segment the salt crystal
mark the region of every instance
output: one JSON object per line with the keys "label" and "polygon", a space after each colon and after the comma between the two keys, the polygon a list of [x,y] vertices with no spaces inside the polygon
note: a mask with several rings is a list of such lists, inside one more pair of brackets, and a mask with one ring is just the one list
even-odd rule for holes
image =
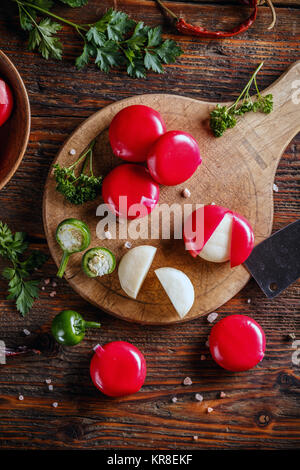
{"label": "salt crystal", "polygon": [[220,398],[225,398],[226,397],[226,393],[222,391],[220,393]]}
{"label": "salt crystal", "polygon": [[203,400],[203,396],[201,394],[197,393],[196,395],[195,393],[195,398],[197,401],[202,402]]}
{"label": "salt crystal", "polygon": [[43,292],[45,289],[44,285],[42,288]]}
{"label": "salt crystal", "polygon": [[205,344],[206,347],[209,347],[209,339],[208,339]]}
{"label": "salt crystal", "polygon": [[46,379],[45,382],[47,384],[51,384],[52,380],[49,378],[50,379]]}
{"label": "salt crystal", "polygon": [[182,192],[182,196],[185,198],[189,198],[191,195],[191,193],[188,188],[185,188]]}
{"label": "salt crystal", "polygon": [[45,279],[44,281],[45,285],[48,285],[50,283],[50,279]]}
{"label": "salt crystal", "polygon": [[207,321],[210,323],[214,322],[217,318],[218,317],[218,313],[214,312],[210,313],[207,317]]}
{"label": "salt crystal", "polygon": [[53,298],[54,296],[55,298],[56,292],[56,291],[53,291],[48,295]]}
{"label": "salt crystal", "polygon": [[183,382],[184,385],[188,386],[192,385],[192,381],[190,377],[186,377]]}
{"label": "salt crystal", "polygon": [[77,151],[76,153],[76,149],[73,148],[69,150],[69,154],[74,156],[75,154],[76,156]]}
{"label": "salt crystal", "polygon": [[249,304],[251,303],[251,299],[249,297],[247,300],[248,305]]}
{"label": "salt crystal", "polygon": [[174,396],[173,398],[172,396],[172,402],[175,403],[176,403],[178,399],[176,399],[178,398]]}
{"label": "salt crystal", "polygon": [[49,385],[48,387],[49,391],[53,391],[53,385]]}
{"label": "salt crystal", "polygon": [[105,230],[104,235],[106,239],[111,239],[112,237],[112,236],[111,232],[107,231],[106,232]]}
{"label": "salt crystal", "polygon": [[132,243],[128,241],[126,241],[124,245],[126,249],[127,248],[130,249],[132,245]]}
{"label": "salt crystal", "polygon": [[23,395],[19,395],[18,399],[21,401],[25,400],[24,399],[24,396]]}
{"label": "salt crystal", "polygon": [[198,436],[194,435],[196,436],[193,436],[193,438],[196,442],[198,440]]}
{"label": "salt crystal", "polygon": [[201,361],[202,361],[206,360],[206,356],[205,355],[201,355],[200,357]]}
{"label": "salt crystal", "polygon": [[32,333],[27,329],[24,329],[23,331],[26,336],[28,336]]}
{"label": "salt crystal", "polygon": [[279,189],[277,185],[274,183],[273,186],[273,190],[274,192],[278,192]]}
{"label": "salt crystal", "polygon": [[52,282],[52,286],[55,287],[57,286],[57,283],[56,282]]}
{"label": "salt crystal", "polygon": [[52,403],[52,406],[55,408],[59,407],[58,406],[58,404],[59,403],[56,402]]}
{"label": "salt crystal", "polygon": [[296,337],[295,333],[289,333],[286,337],[286,338],[288,341],[291,340],[295,340],[296,338]]}
{"label": "salt crystal", "polygon": [[213,410],[213,408],[209,407],[207,409],[208,414],[209,412],[210,414]]}

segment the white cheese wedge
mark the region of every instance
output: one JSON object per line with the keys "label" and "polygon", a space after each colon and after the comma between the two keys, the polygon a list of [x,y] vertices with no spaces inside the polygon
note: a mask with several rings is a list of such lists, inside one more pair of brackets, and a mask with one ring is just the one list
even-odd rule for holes
{"label": "white cheese wedge", "polygon": [[142,245],[134,248],[127,252],[122,258],[119,264],[118,273],[120,283],[122,288],[129,297],[136,299],[137,296],[150,268],[157,250],[154,246]]}
{"label": "white cheese wedge", "polygon": [[169,267],[160,268],[154,271],[179,316],[182,318],[188,313],[192,306],[194,302],[194,288],[189,278],[186,274],[179,270],[174,268]]}
{"label": "white cheese wedge", "polygon": [[230,259],[231,236],[232,230],[232,214],[225,214],[225,215],[199,254],[199,256],[208,261],[213,262],[219,263],[227,261]]}

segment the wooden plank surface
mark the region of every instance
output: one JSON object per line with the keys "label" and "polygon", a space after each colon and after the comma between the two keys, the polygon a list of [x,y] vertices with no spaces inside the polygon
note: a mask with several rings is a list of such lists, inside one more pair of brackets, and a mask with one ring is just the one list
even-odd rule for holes
{"label": "wooden plank surface", "polygon": [[[209,449],[298,448],[300,441],[299,410],[299,366],[292,363],[293,344],[284,340],[288,333],[294,333],[300,340],[299,302],[299,283],[289,288],[273,301],[266,299],[254,282],[250,281],[243,291],[218,311],[220,318],[232,313],[247,313],[259,322],[267,334],[267,351],[264,361],[255,369],[246,373],[231,374],[221,370],[211,359],[205,345],[211,327],[205,317],[187,324],[168,327],[143,327],[118,320],[98,311],[74,294],[65,281],[57,281],[56,296],[51,298],[52,284],[47,285],[39,300],[25,320],[17,314],[11,302],[5,300],[7,283],[0,279],[1,318],[0,336],[10,348],[24,342],[23,328],[28,328],[43,350],[41,357],[29,357],[22,360],[10,359],[5,367],[1,365],[0,386],[0,448],[49,449],[88,448],[165,449]],[[0,193],[0,215],[12,228],[29,232],[32,245],[47,250],[43,233],[41,207],[44,182],[52,160],[63,142],[78,124],[97,110],[114,101],[137,94],[163,92],[216,101],[233,99],[259,61],[266,60],[259,79],[262,89],[271,84],[290,64],[299,59],[300,10],[290,2],[281,2],[277,11],[278,21],[274,31],[263,31],[269,20],[269,10],[261,6],[256,24],[247,33],[232,40],[219,41],[180,37],[166,24],[153,2],[146,0],[101,1],[90,0],[89,5],[79,14],[82,22],[94,21],[111,3],[151,25],[162,24],[169,36],[178,40],[186,54],[160,76],[151,73],[147,80],[132,80],[120,71],[105,75],[92,67],[76,73],[73,62],[80,49],[79,39],[66,27],[61,33],[65,53],[63,62],[46,61],[27,50],[15,16],[0,3],[0,47],[13,61],[20,71],[28,90],[32,108],[32,131],[26,155],[16,175]],[[120,339],[133,342],[144,352],[148,366],[147,381],[141,392],[135,396],[113,400],[102,397],[92,385],[88,375],[88,366],[92,348],[99,340],[103,343]],[[286,149],[278,168],[276,179],[274,231],[299,218],[299,136]],[[62,350],[54,345],[48,333],[52,318],[57,312],[67,307],[80,311],[89,319],[100,319],[103,326],[100,333],[90,332],[85,341],[75,348]],[[172,8],[199,23],[214,27],[236,23],[243,14],[233,4],[219,8],[209,3],[173,2]],[[50,259],[37,277],[55,279],[55,265]],[[78,20],[79,11],[60,8],[60,12]],[[193,385],[185,388],[181,383],[186,376],[192,377]],[[50,392],[44,382],[50,377],[55,389]],[[195,392],[204,395],[203,403],[196,403]],[[206,414],[208,405],[214,408],[213,414]],[[219,399],[220,390],[226,392],[226,398]],[[58,409],[51,406],[54,400],[59,403]],[[200,361],[200,354],[206,355],[206,361]],[[25,396],[23,401],[18,400],[19,393]],[[177,403],[172,402],[173,395],[178,397]]]}

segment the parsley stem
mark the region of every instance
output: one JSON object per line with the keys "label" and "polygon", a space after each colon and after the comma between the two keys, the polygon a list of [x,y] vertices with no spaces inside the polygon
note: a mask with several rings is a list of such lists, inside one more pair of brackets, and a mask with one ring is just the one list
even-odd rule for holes
{"label": "parsley stem", "polygon": [[237,99],[236,100],[228,109],[229,110],[232,108],[236,109],[237,106],[240,100],[243,96],[245,94],[247,95],[254,79],[256,82],[256,77],[258,73],[262,67],[264,63],[265,62],[261,62],[257,68],[254,72],[247,84],[246,84],[244,88]]}
{"label": "parsley stem", "polygon": [[[45,14],[61,22],[73,27],[74,28],[79,32],[78,30],[86,31],[89,29],[84,26],[75,23],[59,16],[43,8],[29,2],[25,1],[17,0],[12,0],[15,1],[19,6],[23,6],[28,7]],[[26,13],[28,14],[27,10]]]}

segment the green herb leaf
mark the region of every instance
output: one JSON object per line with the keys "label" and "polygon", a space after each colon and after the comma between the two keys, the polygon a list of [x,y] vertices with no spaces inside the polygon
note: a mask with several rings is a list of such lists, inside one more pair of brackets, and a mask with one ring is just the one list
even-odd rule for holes
{"label": "green herb leaf", "polygon": [[159,25],[158,27],[149,29],[148,34],[148,42],[147,47],[155,47],[161,44],[162,40],[161,35],[161,28]]}
{"label": "green herb leaf", "polygon": [[[237,124],[237,117],[241,116],[250,111],[256,112],[258,111],[269,115],[273,108],[273,96],[269,94],[265,96],[261,95],[257,86],[256,77],[263,64],[262,62],[257,68],[238,98],[231,106],[222,106],[218,104],[216,106],[210,113],[210,126],[215,137],[221,137],[227,129],[232,128]],[[250,95],[250,89],[253,83],[254,83],[257,93],[254,102]]]}
{"label": "green herb leaf", "polygon": [[146,71],[143,60],[136,60],[133,62],[128,64],[127,69],[127,71],[128,75],[134,78],[145,78],[146,76]]}
{"label": "green herb leaf", "polygon": [[7,225],[0,221],[0,256],[10,261],[12,265],[4,268],[2,272],[3,277],[8,281],[8,290],[9,294],[7,298],[10,300],[15,300],[17,308],[23,316],[31,309],[35,298],[39,296],[38,285],[38,281],[29,279],[30,274],[36,269],[38,269],[43,265],[47,258],[45,254],[37,250],[32,251],[30,255],[24,260],[22,256],[29,246],[25,239],[27,235],[23,232],[17,232],[13,234]]}
{"label": "green herb leaf", "polygon": [[129,18],[127,14],[121,11],[113,10],[111,14],[111,18],[107,25],[107,35],[109,40],[116,41],[121,41],[124,37],[130,30],[134,28],[135,22]]}
{"label": "green herb leaf", "polygon": [[[85,202],[94,200],[101,192],[102,176],[98,177],[94,176],[92,168],[93,152],[95,141],[93,141],[88,148],[78,159],[78,160],[69,167],[62,167],[58,164],[54,164],[54,174],[56,182],[56,190],[62,194],[71,204],[78,205],[85,203]],[[74,170],[81,164],[82,166],[81,171],[77,177]],[[84,173],[87,166],[89,170],[88,174]]]}
{"label": "green herb leaf", "polygon": [[39,287],[38,289],[39,282],[34,280],[26,281],[22,280],[17,288],[9,288],[10,295],[8,297],[9,300],[16,300],[17,310],[24,316],[29,312],[32,307],[34,302],[39,296]]}
{"label": "green herb leaf", "polygon": [[[54,18],[73,27],[84,40],[82,52],[75,62],[77,68],[81,69],[89,63],[89,59],[93,57],[98,68],[107,73],[114,67],[125,66],[129,75],[135,78],[145,78],[147,69],[157,73],[163,73],[163,64],[173,63],[183,52],[173,39],[163,41],[160,26],[152,28],[141,22],[137,22],[132,19],[124,12],[110,8],[95,24],[83,25],[77,24],[62,17],[55,15],[50,11],[53,5],[53,0],[33,0],[29,3],[24,0],[17,0],[21,27],[29,33],[29,50],[38,49],[45,59],[62,59],[62,46],[57,36],[57,32],[61,29],[60,24],[50,18]],[[59,0],[63,3],[72,7],[79,7],[87,4],[87,0]],[[40,20],[38,24],[37,13]]]}
{"label": "green herb leaf", "polygon": [[93,49],[90,44],[86,43],[85,42],[82,54],[76,59],[76,67],[79,69],[81,69],[85,67],[88,63],[91,55],[93,55]]}
{"label": "green herb leaf", "polygon": [[30,3],[35,5],[41,8],[50,11],[54,4],[55,3],[51,0],[30,0]]}
{"label": "green herb leaf", "polygon": [[148,29],[144,24],[143,22],[138,22],[136,25],[134,30],[131,36],[125,42],[127,47],[134,51],[140,51],[148,40]]}
{"label": "green herb leaf", "polygon": [[[26,31],[30,31],[33,29],[34,25],[30,17],[27,13],[27,12],[23,10],[23,8],[19,5],[18,4],[19,12],[19,17],[21,28]],[[28,11],[31,15],[32,18],[35,18],[36,16],[34,11],[29,9],[28,10]]]}
{"label": "green herb leaf", "polygon": [[71,7],[81,7],[87,4],[88,2],[88,0],[60,0],[61,2],[70,6]]}
{"label": "green herb leaf", "polygon": [[96,46],[100,46],[100,47],[104,45],[106,41],[106,37],[105,34],[97,29],[96,26],[94,26],[90,28],[86,35],[87,40]]}
{"label": "green herb leaf", "polygon": [[56,36],[52,36],[55,34],[61,29],[61,25],[53,21],[49,18],[44,18],[40,23],[36,25],[34,29],[30,31],[29,36],[29,49],[32,50],[38,48],[44,58],[47,59],[52,58],[61,60],[62,56],[62,46],[59,40]]}
{"label": "green herb leaf", "polygon": [[156,50],[156,52],[163,62],[163,63],[168,64],[174,63],[179,56],[183,53],[182,49],[178,46],[176,42],[172,40],[165,40]]}
{"label": "green herb leaf", "polygon": [[155,52],[150,52],[146,51],[144,60],[144,64],[147,70],[152,70],[157,73],[163,73],[164,71],[161,64],[159,57]]}
{"label": "green herb leaf", "polygon": [[110,71],[111,67],[119,67],[123,60],[123,58],[120,52],[117,44],[113,41],[109,40],[100,48],[99,46],[97,49],[97,53],[95,61],[96,65],[103,71],[107,73]]}

